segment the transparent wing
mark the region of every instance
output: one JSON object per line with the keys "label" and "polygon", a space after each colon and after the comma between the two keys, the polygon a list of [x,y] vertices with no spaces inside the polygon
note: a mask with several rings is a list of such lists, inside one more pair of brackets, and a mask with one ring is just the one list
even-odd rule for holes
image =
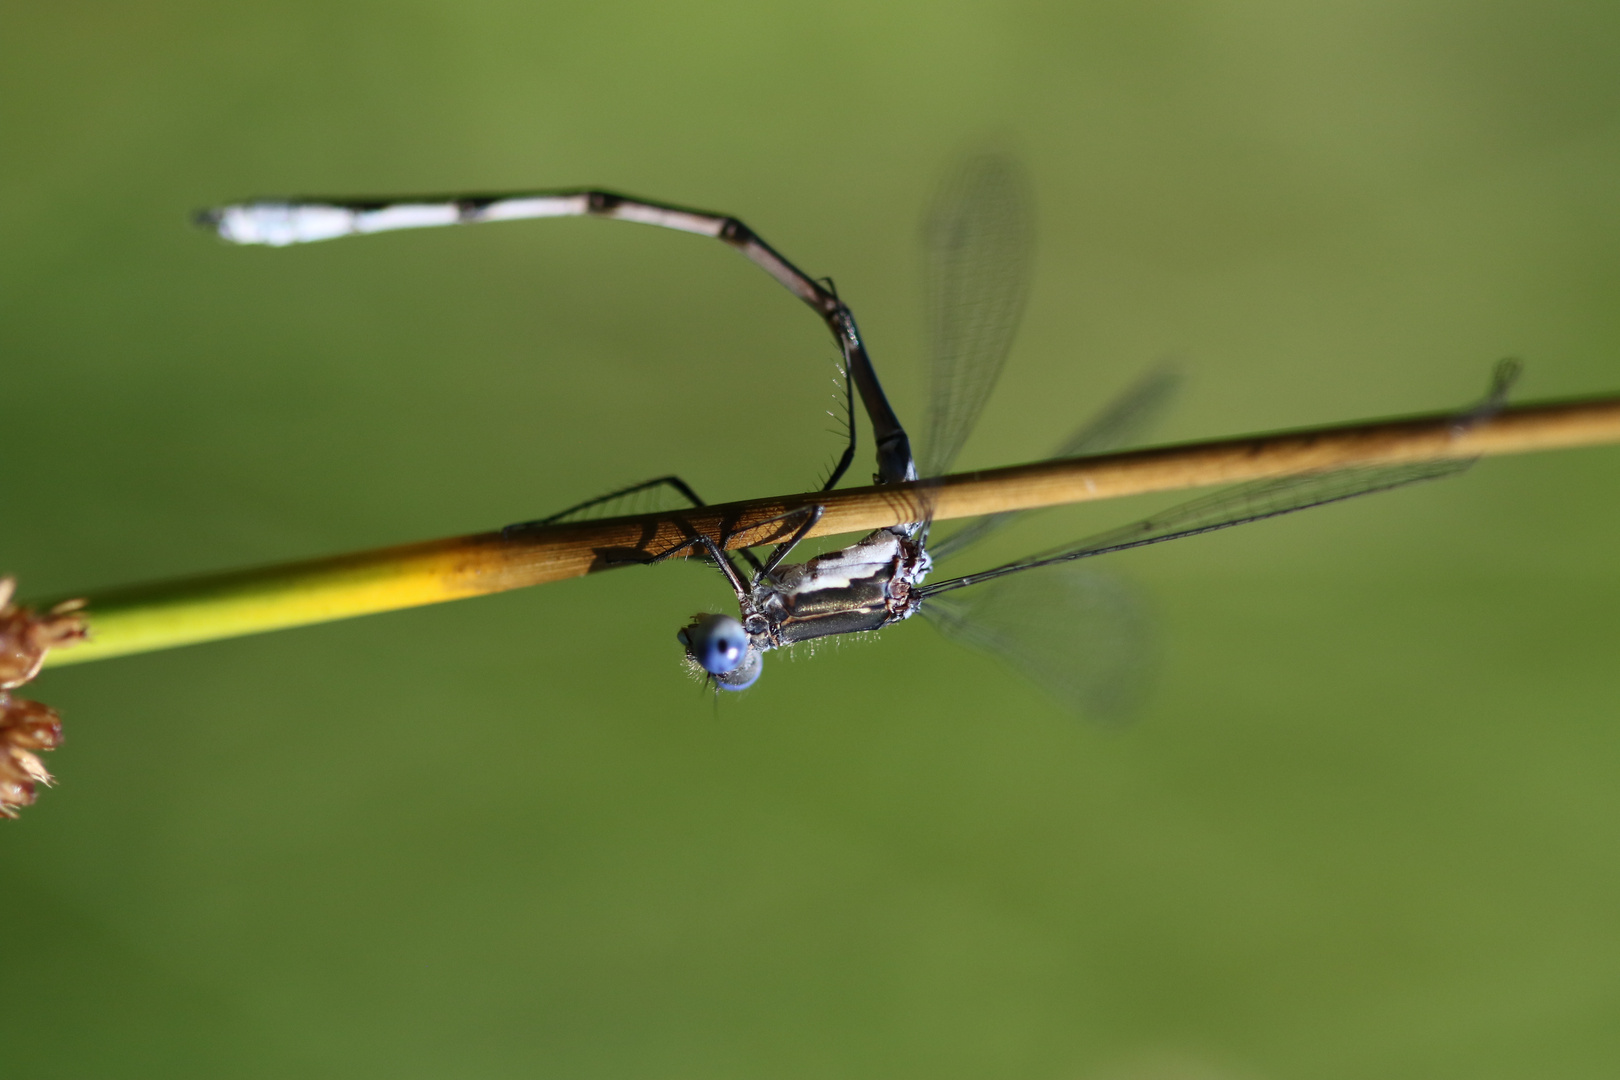
{"label": "transparent wing", "polygon": [[1067,708],[1093,720],[1118,723],[1130,719],[1140,708],[1158,664],[1160,651],[1153,618],[1137,590],[1113,575],[1088,565],[1069,563],[1034,574],[1006,577],[977,589],[928,600],[921,611],[945,637],[998,658],[1048,691]]}
{"label": "transparent wing", "polygon": [[1078,457],[1104,453],[1134,443],[1160,418],[1180,385],[1180,372],[1167,363],[1150,369],[1097,415],[1074,431],[1051,455],[1057,458]]}
{"label": "transparent wing", "polygon": [[982,153],[964,160],[942,186],[924,226],[929,283],[931,370],[929,431],[920,475],[933,476],[947,472],[977,420],[1003,366],[1025,304],[1031,268],[1033,232],[1030,188],[1022,169],[1008,157]]}
{"label": "transparent wing", "polygon": [[988,570],[927,586],[920,590],[925,597],[1002,577],[1030,569],[1217,530],[1414,483],[1453,475],[1470,467],[1473,458],[1389,466],[1358,467],[1254,482],[1227,489],[1168,509],[1143,520]]}
{"label": "transparent wing", "polygon": [[[1098,414],[1075,429],[1048,457],[1069,458],[1105,453],[1134,443],[1158,420],[1171,400],[1181,381],[1179,373],[1168,364],[1150,370]],[[1016,517],[1018,512],[986,515],[929,547],[935,558],[942,559],[958,553],[975,544]]]}

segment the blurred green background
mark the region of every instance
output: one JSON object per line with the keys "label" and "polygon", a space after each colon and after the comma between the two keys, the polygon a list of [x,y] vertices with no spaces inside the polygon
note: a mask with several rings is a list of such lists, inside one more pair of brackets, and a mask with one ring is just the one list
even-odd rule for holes
{"label": "blurred green background", "polygon": [[[1018,1077],[1096,1079],[1613,1076],[1620,1053],[1619,449],[1490,460],[1463,478],[1112,559],[1151,594],[1165,635],[1165,668],[1145,717],[1120,732],[1078,724],[993,661],[955,649],[920,622],[769,670],[757,690],[714,706],[682,673],[672,632],[690,612],[725,604],[723,583],[697,564],[618,572],[515,594],[51,672],[30,689],[68,717],[58,788],[0,833],[4,1075],[24,1077]],[[1160,439],[1186,439],[1450,407],[1476,398],[1498,356],[1524,357],[1523,399],[1620,390],[1620,7],[1595,3],[997,3],[867,4],[145,3],[10,5],[0,40],[0,345],[5,433],[3,563],[36,596],[500,527],[648,476],[677,470],[713,501],[804,489],[836,454],[825,418],[834,350],[813,316],[721,244],[605,222],[561,221],[410,233],[281,251],[228,248],[186,225],[191,209],[256,194],[473,190],[596,184],[735,213],[851,301],[902,415],[921,421],[918,219],[943,168],[985,136],[1013,146],[1033,171],[1040,207],[1038,278],[1024,332],[964,467],[1029,460],[1158,357],[1180,357],[1189,382]],[[1001,544],[1004,555],[1138,512],[1121,504],[1035,516]]]}

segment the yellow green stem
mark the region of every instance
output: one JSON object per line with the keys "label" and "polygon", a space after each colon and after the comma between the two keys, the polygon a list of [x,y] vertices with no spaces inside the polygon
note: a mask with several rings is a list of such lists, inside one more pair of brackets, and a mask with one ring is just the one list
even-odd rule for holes
{"label": "yellow green stem", "polygon": [[703,533],[734,549],[782,540],[797,524],[782,515],[812,504],[825,508],[812,536],[869,530],[924,519],[940,520],[1347,467],[1502,454],[1620,442],[1620,396],[1511,408],[1478,423],[1460,423],[1454,413],[1337,426],[1023,465],[912,483],[776,497],[696,509],[466,536],[91,594],[87,610],[90,640],[47,656],[48,666],[64,665],[446,601],[549,582],[639,562]]}

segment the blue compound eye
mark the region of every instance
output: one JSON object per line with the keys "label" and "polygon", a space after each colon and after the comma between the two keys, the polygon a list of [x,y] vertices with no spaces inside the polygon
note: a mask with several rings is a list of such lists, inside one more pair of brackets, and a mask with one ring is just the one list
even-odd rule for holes
{"label": "blue compound eye", "polygon": [[723,615],[705,615],[698,618],[690,625],[679,631],[677,637],[686,648],[689,656],[706,671],[715,676],[725,676],[738,671],[744,664],[749,652],[749,638],[738,619]]}

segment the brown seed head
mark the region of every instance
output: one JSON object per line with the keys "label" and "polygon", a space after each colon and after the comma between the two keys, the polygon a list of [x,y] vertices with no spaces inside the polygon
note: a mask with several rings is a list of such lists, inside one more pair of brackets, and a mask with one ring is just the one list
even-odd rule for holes
{"label": "brown seed head", "polygon": [[39,702],[13,697],[0,690],[0,744],[27,750],[50,750],[62,744],[62,727],[60,717],[53,709]]}
{"label": "brown seed head", "polygon": [[62,743],[61,721],[55,711],[40,703],[14,697],[0,690],[0,816],[15,817],[17,809],[35,802],[37,784],[50,785],[55,781],[34,751],[53,749]]}
{"label": "brown seed head", "polygon": [[27,781],[15,781],[0,777],[0,816],[16,818],[18,808],[32,804],[35,800],[35,792],[33,784]]}
{"label": "brown seed head", "polygon": [[8,691],[31,680],[37,674],[49,649],[82,640],[86,635],[85,621],[76,612],[84,605],[81,600],[59,604],[42,615],[12,603],[16,580],[5,576],[0,579],[0,816],[16,817],[16,809],[34,803],[38,784],[51,785],[54,780],[34,751],[49,750],[62,745],[62,720],[54,710],[40,703],[11,696]]}
{"label": "brown seed head", "polygon": [[83,618],[76,613],[84,601],[70,601],[56,606],[44,614],[16,606],[12,601],[15,590],[15,578],[0,578],[0,690],[11,689],[26,683],[37,674],[49,649],[69,644],[87,636]]}

